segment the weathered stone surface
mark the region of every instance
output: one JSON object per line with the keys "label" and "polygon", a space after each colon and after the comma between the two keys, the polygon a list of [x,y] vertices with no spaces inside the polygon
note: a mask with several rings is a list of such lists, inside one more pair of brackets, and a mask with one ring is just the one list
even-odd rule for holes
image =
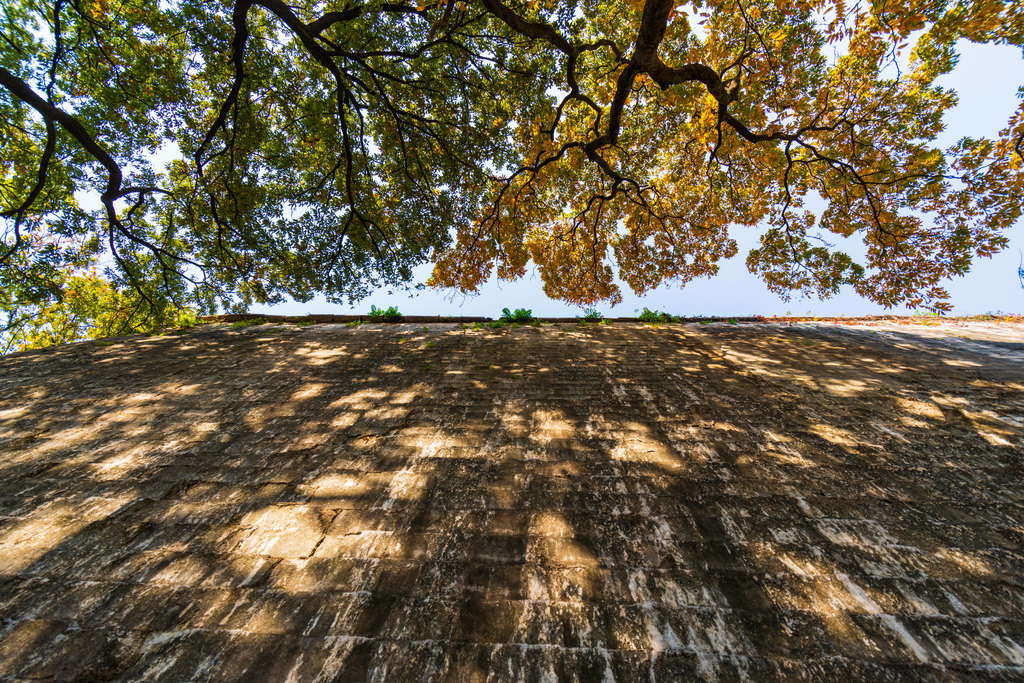
{"label": "weathered stone surface", "polygon": [[113,681],[1019,681],[1024,673],[1024,329],[1008,325],[908,326],[875,322],[869,326],[606,325],[468,329],[452,324],[408,325],[203,327],[179,337],[115,339],[111,346],[88,343],[0,358],[0,680]]}

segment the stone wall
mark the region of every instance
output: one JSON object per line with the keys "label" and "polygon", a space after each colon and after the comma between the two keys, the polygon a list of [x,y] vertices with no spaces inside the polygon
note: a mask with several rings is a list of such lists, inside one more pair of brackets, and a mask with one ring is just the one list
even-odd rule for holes
{"label": "stone wall", "polygon": [[202,327],[180,336],[122,338],[0,357],[0,680],[157,681],[424,681],[939,680],[1018,681],[1024,679],[1024,482],[1024,376],[1021,340],[930,339],[898,331],[773,326],[551,326],[471,330],[450,324],[407,325]]}

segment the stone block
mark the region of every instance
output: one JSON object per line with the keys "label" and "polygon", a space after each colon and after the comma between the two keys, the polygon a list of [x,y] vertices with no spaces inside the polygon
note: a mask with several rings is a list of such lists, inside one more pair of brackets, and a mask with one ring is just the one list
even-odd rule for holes
{"label": "stone block", "polygon": [[522,564],[526,559],[527,541],[526,536],[492,535],[490,536],[476,536],[465,541],[468,548],[466,555],[468,562],[484,564]]}
{"label": "stone block", "polygon": [[534,556],[538,562],[565,567],[585,567],[590,568],[602,566],[603,562],[593,541],[585,538],[538,537],[531,540],[531,560]]}
{"label": "stone block", "polygon": [[118,674],[121,667],[120,658],[131,645],[127,642],[120,642],[114,633],[103,630],[80,630],[72,622],[34,621],[21,621],[0,638],[0,675],[10,679],[62,681],[107,680]]}
{"label": "stone block", "polygon": [[313,554],[324,535],[323,521],[317,509],[299,505],[275,505],[250,513],[242,519],[241,525],[252,527],[252,531],[238,546],[237,552],[281,558],[307,557]]}
{"label": "stone block", "polygon": [[426,561],[436,554],[437,537],[429,534],[398,534],[386,532],[364,532],[356,534],[342,535],[328,535],[316,549],[316,557],[322,559],[333,558],[411,560]]}
{"label": "stone block", "polygon": [[471,643],[512,643],[516,634],[520,616],[524,608],[525,603],[521,601],[474,599],[463,600],[457,607],[457,620],[451,637],[452,641]]}
{"label": "stone block", "polygon": [[246,587],[261,584],[267,577],[276,562],[271,558],[242,555],[209,555],[194,553],[172,553],[153,552],[137,554],[116,569],[115,576],[132,583],[163,584],[182,586],[225,587]]}
{"label": "stone block", "polygon": [[324,559],[323,558],[282,559],[274,565],[266,582],[267,588],[297,593],[352,592],[369,589],[378,569],[373,561],[353,559]]}

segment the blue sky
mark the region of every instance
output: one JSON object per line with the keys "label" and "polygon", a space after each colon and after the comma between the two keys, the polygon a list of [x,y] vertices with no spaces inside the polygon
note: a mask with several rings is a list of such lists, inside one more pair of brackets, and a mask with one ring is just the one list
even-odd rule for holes
{"label": "blue sky", "polygon": [[[596,308],[607,316],[628,317],[644,307],[680,315],[803,315],[864,315],[886,313],[912,313],[904,308],[886,309],[861,298],[848,288],[826,301],[793,298],[788,303],[766,289],[765,284],[747,271],[744,262],[747,252],[756,244],[759,233],[756,229],[736,229],[733,235],[741,247],[737,256],[721,264],[720,272],[715,278],[693,281],[683,288],[665,285],[639,298],[620,282],[624,301],[616,306],[600,305]],[[396,305],[403,314],[428,315],[500,316],[502,308],[529,308],[538,316],[576,316],[581,309],[545,297],[539,276],[529,271],[520,282],[500,282],[493,276],[477,296],[466,297],[446,291],[424,290],[413,296],[397,290],[380,290],[353,307],[328,303],[322,296],[307,302],[254,307],[254,312],[285,315],[366,313],[372,304],[381,309]],[[961,103],[946,116],[947,129],[937,143],[945,149],[965,135],[993,137],[1003,127],[1017,105],[1017,87],[1024,82],[1024,61],[1016,48],[962,42],[959,66],[938,84],[957,89]],[[1020,222],[1006,234],[1011,246],[993,258],[978,260],[966,276],[944,283],[951,295],[953,313],[966,315],[993,312],[1024,313],[1024,292],[1016,274],[1024,245],[1024,226]],[[430,276],[430,265],[415,270],[416,281],[423,282]]]}

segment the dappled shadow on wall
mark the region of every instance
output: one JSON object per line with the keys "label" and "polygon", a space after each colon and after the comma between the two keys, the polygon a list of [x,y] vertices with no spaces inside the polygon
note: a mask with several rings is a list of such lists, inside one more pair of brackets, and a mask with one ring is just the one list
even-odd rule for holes
{"label": "dappled shadow on wall", "polygon": [[564,679],[782,678],[794,668],[864,677],[880,672],[1024,666],[1021,642],[1019,459],[1024,388],[1016,381],[951,380],[923,357],[889,354],[882,345],[836,336],[768,329],[703,334],[696,328],[614,326],[478,329],[408,326],[207,329],[179,338],[131,339],[0,358],[0,447],[8,455],[0,465],[0,603],[4,620],[0,672],[6,676],[167,680],[331,680],[335,676],[429,680],[517,680],[549,674]]}

